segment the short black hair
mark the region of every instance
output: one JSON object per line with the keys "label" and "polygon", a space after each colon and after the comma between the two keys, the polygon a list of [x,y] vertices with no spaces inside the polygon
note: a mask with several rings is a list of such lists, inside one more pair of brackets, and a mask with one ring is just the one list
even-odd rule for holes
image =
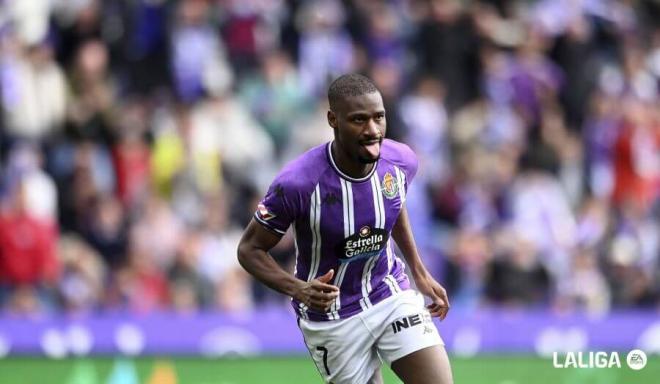
{"label": "short black hair", "polygon": [[353,73],[340,76],[331,83],[328,89],[328,100],[330,109],[334,111],[338,103],[346,97],[351,97],[380,92],[372,80],[365,76],[354,73]]}

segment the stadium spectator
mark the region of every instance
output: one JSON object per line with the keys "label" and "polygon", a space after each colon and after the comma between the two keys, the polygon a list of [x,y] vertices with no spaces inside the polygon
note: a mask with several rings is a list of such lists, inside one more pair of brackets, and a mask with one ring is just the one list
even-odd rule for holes
{"label": "stadium spectator", "polygon": [[281,153],[288,142],[290,135],[292,116],[299,116],[309,109],[309,99],[302,87],[292,62],[284,52],[274,51],[264,55],[258,75],[246,78],[240,86],[239,93],[241,100],[267,131],[274,143],[277,153]]}
{"label": "stadium spectator", "polygon": [[209,196],[205,201],[206,210],[199,235],[199,246],[195,266],[197,273],[214,286],[215,303],[219,308],[237,310],[252,308],[252,285],[247,275],[240,266],[234,254],[239,242],[241,234],[240,228],[230,221],[230,210],[223,195]]}
{"label": "stadium spectator", "polygon": [[112,143],[115,112],[116,86],[110,77],[108,70],[108,49],[102,41],[96,40],[89,40],[81,45],[76,54],[75,60],[70,76],[71,91],[68,112],[67,137],[76,140],[88,140],[108,144]]}
{"label": "stadium spectator", "polygon": [[104,196],[100,195],[92,202],[93,206],[89,218],[86,222],[85,229],[83,233],[85,239],[102,257],[105,263],[111,268],[117,268],[126,262],[126,252],[128,248],[128,237],[126,223],[125,209],[115,196]]}
{"label": "stadium spectator", "polygon": [[353,41],[343,25],[345,18],[345,11],[341,2],[322,0],[315,0],[304,3],[298,10],[296,17],[296,22],[299,33],[299,55],[298,70],[303,89],[309,94],[319,97],[323,95],[328,81],[340,74],[348,72],[354,65],[352,52],[354,47]]}
{"label": "stadium spectator", "polygon": [[167,278],[169,282],[169,295],[173,309],[182,312],[195,312],[201,308],[207,307],[211,304],[214,291],[209,281],[197,269],[200,244],[200,234],[196,231],[188,231],[184,239],[179,245],[174,261],[169,267],[167,271]]}
{"label": "stadium spectator", "polygon": [[139,204],[148,193],[151,149],[147,144],[145,138],[149,127],[147,118],[148,106],[142,100],[132,100],[122,106],[123,111],[114,129],[114,140],[110,149],[115,173],[116,187],[116,192],[120,200],[125,206],[130,208]]}
{"label": "stadium spectator", "polygon": [[51,309],[54,304],[54,294],[53,287],[57,282],[60,267],[57,257],[56,248],[58,233],[53,223],[33,214],[30,210],[25,186],[20,181],[12,189],[7,200],[2,202],[0,210],[0,296],[2,300],[2,306],[8,304],[10,308],[19,312],[31,312]]}
{"label": "stadium spectator", "polygon": [[185,0],[178,3],[176,20],[171,42],[172,46],[171,67],[173,72],[174,86],[180,100],[186,103],[192,103],[201,99],[204,93],[204,78],[215,66],[220,65],[224,55],[222,43],[208,18],[209,2],[202,0]]}
{"label": "stadium spectator", "polygon": [[52,43],[46,40],[36,42],[31,45],[22,47],[19,41],[6,43],[2,50],[4,55],[1,61],[2,87],[5,136],[11,140],[27,139],[39,142],[46,139],[62,128],[67,106],[67,80],[60,64],[54,60]]}
{"label": "stadium spectator", "polygon": [[610,309],[611,295],[610,288],[604,274],[598,267],[598,254],[595,249],[589,248],[581,248],[576,253],[568,277],[559,281],[557,296],[557,304],[559,308],[571,310],[580,310],[595,315],[600,315],[605,313]]}
{"label": "stadium spectator", "polygon": [[128,248],[128,261],[114,272],[111,278],[105,298],[105,304],[109,309],[116,308],[139,313],[143,313],[166,308],[169,298],[169,291],[166,274],[153,262],[148,253],[136,248]]}
{"label": "stadium spectator", "polygon": [[100,255],[87,245],[80,237],[70,236],[62,236],[59,246],[59,254],[62,267],[61,277],[58,286],[59,298],[63,307],[67,312],[80,313],[88,313],[99,308],[104,296],[104,283],[107,276],[107,267]]}
{"label": "stadium spectator", "polygon": [[167,269],[172,263],[175,258],[179,246],[185,239],[184,231],[186,227],[180,216],[177,216],[168,202],[159,196],[153,195],[145,201],[138,211],[137,217],[134,218],[129,229],[129,240],[130,246],[137,252],[148,255],[150,262],[163,271]]}
{"label": "stadium spectator", "polygon": [[452,304],[455,308],[473,310],[483,304],[488,281],[489,267],[493,256],[491,250],[493,246],[492,241],[485,234],[468,230],[463,230],[456,234],[453,240],[453,247],[447,255],[447,265],[445,277],[449,294],[452,298]]}
{"label": "stadium spectator", "polygon": [[502,247],[500,254],[496,255],[488,265],[485,280],[485,292],[488,299],[499,305],[516,308],[549,305],[550,295],[553,290],[553,279],[547,268],[541,262],[541,255],[535,244],[513,233],[508,239],[506,247]]}
{"label": "stadium spectator", "polygon": [[472,18],[465,10],[466,5],[456,0],[435,0],[429,2],[428,8],[421,11],[424,15],[419,25],[413,46],[418,50],[419,70],[425,73],[429,73],[440,80],[447,88],[447,106],[449,110],[453,111],[476,96],[478,78],[474,76],[477,72],[477,58],[478,38]]}
{"label": "stadium spectator", "polygon": [[660,187],[660,121],[656,119],[657,114],[648,103],[637,100],[628,100],[624,107],[623,117],[616,140],[613,145],[614,181],[613,201],[617,207],[628,204],[641,205],[642,209],[648,210],[653,203],[658,198]]}

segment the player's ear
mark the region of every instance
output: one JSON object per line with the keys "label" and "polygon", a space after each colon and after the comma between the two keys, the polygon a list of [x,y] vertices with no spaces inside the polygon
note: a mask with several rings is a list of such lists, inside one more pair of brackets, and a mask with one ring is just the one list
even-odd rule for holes
{"label": "player's ear", "polygon": [[336,129],[338,125],[337,123],[337,119],[336,115],[332,110],[328,110],[327,115],[328,124],[334,129]]}

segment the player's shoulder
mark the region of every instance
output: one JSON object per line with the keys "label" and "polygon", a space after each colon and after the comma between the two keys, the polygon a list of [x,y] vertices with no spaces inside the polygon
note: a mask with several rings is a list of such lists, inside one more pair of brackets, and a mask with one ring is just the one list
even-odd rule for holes
{"label": "player's shoulder", "polygon": [[276,178],[277,182],[295,190],[302,191],[308,189],[313,189],[317,183],[321,175],[329,166],[326,156],[326,148],[329,143],[325,143],[310,149],[286,164],[279,173]]}
{"label": "player's shoulder", "polygon": [[413,150],[406,144],[390,139],[384,139],[382,144],[381,157],[382,158],[396,165],[405,167],[416,166],[417,162],[417,157]]}

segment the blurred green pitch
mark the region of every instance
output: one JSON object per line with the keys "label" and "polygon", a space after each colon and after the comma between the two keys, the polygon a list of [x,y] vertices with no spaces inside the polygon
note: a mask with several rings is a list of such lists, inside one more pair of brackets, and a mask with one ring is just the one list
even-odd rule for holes
{"label": "blurred green pitch", "polygon": [[[290,384],[323,383],[308,356],[295,357],[265,357],[250,359],[170,358],[172,357],[127,359],[121,358],[99,358],[52,360],[33,358],[12,358],[0,359],[0,383],[5,384],[221,384]],[[553,368],[551,359],[523,356],[506,356],[480,356],[472,358],[461,358],[451,357],[455,384],[643,384],[660,383],[660,357],[650,357],[647,366],[638,372],[626,367],[625,356],[620,369],[559,369]],[[388,368],[383,368],[386,384],[401,383]]]}

